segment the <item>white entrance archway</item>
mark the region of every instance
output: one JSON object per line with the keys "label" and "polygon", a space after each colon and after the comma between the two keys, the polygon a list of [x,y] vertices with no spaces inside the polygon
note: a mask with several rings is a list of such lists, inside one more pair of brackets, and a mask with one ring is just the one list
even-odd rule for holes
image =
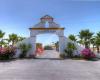
{"label": "white entrance archway", "polygon": [[[40,22],[31,28],[29,28],[30,30],[30,40],[32,41],[30,41],[32,45],[32,49],[34,54],[36,50],[36,37],[38,34],[42,34],[49,33],[56,34],[59,38],[59,52],[62,53],[63,53],[64,47],[64,28],[62,28],[57,24],[55,23],[53,18],[51,16],[47,15],[45,17],[44,15],[41,19],[40,17]],[[47,21],[49,25],[47,28],[45,25]],[[49,38],[49,37],[48,36],[48,38]]]}
{"label": "white entrance archway", "polygon": [[[76,43],[70,40],[64,36],[64,28],[61,28],[59,24],[55,23],[53,18],[51,16],[47,15],[46,15],[44,16],[41,18],[40,17],[40,22],[32,27],[33,28],[29,28],[30,32],[30,37],[25,39],[25,40],[22,41],[17,43],[16,46],[17,46],[21,43],[31,44],[32,45],[32,49],[29,51],[28,56],[31,55],[35,54],[36,48],[36,37],[38,34],[42,34],[49,33],[56,34],[59,38],[59,51],[61,55],[63,53],[65,48],[66,48],[68,42],[69,43],[70,42],[75,44],[76,47],[78,52],[74,51],[74,54],[80,54],[80,51],[84,49],[81,47]],[[17,50],[16,55],[18,57],[20,53],[19,51],[21,50]],[[46,23],[48,23],[48,26],[46,26]],[[48,37],[49,39],[49,36]]]}

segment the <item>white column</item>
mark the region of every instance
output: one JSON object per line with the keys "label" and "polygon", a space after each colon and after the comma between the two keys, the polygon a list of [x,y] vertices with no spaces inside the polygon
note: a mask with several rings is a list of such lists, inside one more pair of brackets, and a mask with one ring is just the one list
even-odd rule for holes
{"label": "white column", "polygon": [[64,41],[65,43],[64,38],[63,36],[59,36],[59,51],[61,55],[64,51],[65,47],[65,44]]}
{"label": "white column", "polygon": [[30,39],[30,44],[31,42],[32,48],[30,54],[30,55],[34,55],[36,50],[36,36],[32,36]]}

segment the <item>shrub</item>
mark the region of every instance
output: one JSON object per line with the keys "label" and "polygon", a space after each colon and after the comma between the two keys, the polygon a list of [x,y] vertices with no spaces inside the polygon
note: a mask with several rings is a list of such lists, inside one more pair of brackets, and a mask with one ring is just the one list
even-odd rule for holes
{"label": "shrub", "polygon": [[65,54],[67,54],[67,58],[68,57],[72,58],[73,57],[73,53],[75,49],[76,51],[76,45],[75,47],[74,43],[70,43],[70,41],[67,45],[67,46],[65,50]]}
{"label": "shrub", "polygon": [[44,50],[52,50],[54,49],[50,46],[48,45],[44,47]]}
{"label": "shrub", "polygon": [[88,48],[85,48],[85,49],[81,51],[81,53],[83,57],[83,58],[88,59],[92,59],[96,57],[94,53]]}
{"label": "shrub", "polygon": [[72,50],[68,49],[65,49],[65,54],[67,54],[67,57],[71,57],[69,58],[73,57],[73,56],[72,52],[73,54]]}
{"label": "shrub", "polygon": [[67,56],[64,52],[63,54],[60,54],[60,58],[64,59],[68,57]]}
{"label": "shrub", "polygon": [[32,48],[31,44],[20,43],[22,44],[19,45],[19,49],[21,50],[21,53],[19,57],[21,58],[25,58],[27,54],[28,51]]}
{"label": "shrub", "polygon": [[7,60],[12,59],[15,54],[15,50],[16,51],[14,47],[11,48],[9,47],[5,48],[0,48],[0,60]]}

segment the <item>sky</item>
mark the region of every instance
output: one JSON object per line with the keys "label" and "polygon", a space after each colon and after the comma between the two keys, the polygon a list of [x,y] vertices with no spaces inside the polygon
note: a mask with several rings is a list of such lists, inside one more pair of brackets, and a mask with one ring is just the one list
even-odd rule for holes
{"label": "sky", "polygon": [[[30,36],[29,33],[30,33],[28,28],[32,27],[33,26],[37,23],[38,23],[40,18],[45,15],[47,14],[51,16],[56,20],[54,21],[62,26],[60,27],[65,27],[64,34],[66,36],[73,34],[77,35],[78,34],[80,30],[85,29],[90,29],[91,31],[96,33],[96,32],[100,31],[100,1],[98,0],[0,0],[0,29],[4,32],[6,32],[5,38],[9,34],[14,33],[25,37],[29,37]],[[46,34],[42,34],[37,36],[37,42],[43,43],[44,44],[48,44],[54,42],[58,40],[58,37],[55,35]],[[49,39],[48,37],[49,35]]]}

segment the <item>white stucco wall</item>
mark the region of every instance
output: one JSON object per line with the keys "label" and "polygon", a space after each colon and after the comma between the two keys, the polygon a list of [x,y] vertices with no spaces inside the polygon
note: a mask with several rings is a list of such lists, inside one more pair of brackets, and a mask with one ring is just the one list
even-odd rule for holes
{"label": "white stucco wall", "polygon": [[[60,36],[62,35],[58,36],[59,38],[59,52],[62,53],[63,53],[65,48],[67,47],[67,43],[69,42],[74,43],[77,48],[77,51],[74,51],[75,56],[76,55],[80,54],[80,50],[81,52],[84,48],[80,46],[76,43],[70,40],[64,36]],[[19,46],[20,42],[21,43],[31,44],[32,45],[32,49],[29,51],[27,56],[35,54],[36,46],[36,36],[31,36],[31,37],[26,39],[22,41],[17,43],[16,46]],[[17,58],[21,52],[20,53],[20,49],[17,49],[16,56]],[[57,34],[58,34],[58,33],[57,32]],[[61,32],[61,34],[62,34],[62,33]]]}

